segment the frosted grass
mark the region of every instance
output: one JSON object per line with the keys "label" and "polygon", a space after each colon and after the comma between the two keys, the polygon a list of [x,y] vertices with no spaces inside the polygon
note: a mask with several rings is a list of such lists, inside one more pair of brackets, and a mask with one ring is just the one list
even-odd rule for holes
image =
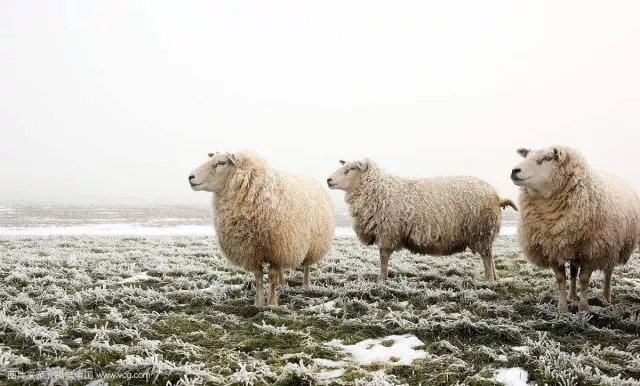
{"label": "frosted grass", "polygon": [[280,308],[254,308],[255,288],[252,275],[227,264],[213,237],[208,236],[0,236],[0,383],[13,384],[6,378],[11,371],[41,371],[48,374],[77,370],[91,371],[98,379],[101,372],[144,373],[149,380],[133,379],[108,380],[116,384],[209,384],[218,385],[325,384],[344,385],[487,384],[518,379],[529,384],[638,384],[640,377],[640,260],[637,252],[627,266],[616,269],[612,285],[614,305],[607,306],[602,297],[602,273],[594,274],[590,301],[592,313],[577,314],[577,303],[571,302],[569,314],[556,313],[556,291],[552,273],[532,266],[523,259],[514,236],[501,235],[493,246],[499,282],[484,283],[481,258],[468,252],[449,257],[418,256],[405,251],[392,254],[388,285],[377,284],[379,257],[376,247],[362,247],[353,236],[338,236],[327,259],[313,269],[311,289],[302,289],[302,271],[286,270],[287,285],[280,287]]}

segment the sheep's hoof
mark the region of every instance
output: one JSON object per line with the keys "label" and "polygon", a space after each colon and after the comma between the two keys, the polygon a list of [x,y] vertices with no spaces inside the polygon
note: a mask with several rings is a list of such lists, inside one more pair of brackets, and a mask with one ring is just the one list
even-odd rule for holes
{"label": "sheep's hoof", "polygon": [[263,307],[264,305],[264,299],[258,298],[257,297],[254,303],[254,306],[259,307]]}

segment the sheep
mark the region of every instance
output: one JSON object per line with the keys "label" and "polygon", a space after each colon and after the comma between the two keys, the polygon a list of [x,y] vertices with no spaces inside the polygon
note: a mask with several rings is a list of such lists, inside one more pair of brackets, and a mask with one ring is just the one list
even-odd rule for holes
{"label": "sheep", "polygon": [[326,180],[330,188],[345,191],[345,201],[349,207],[354,229],[360,241],[367,246],[377,244],[380,256],[380,271],[378,280],[383,283],[387,281],[389,258],[393,252],[405,248],[414,253],[434,255],[450,255],[464,251],[467,247],[482,256],[485,280],[493,282],[497,278],[491,252],[492,244],[499,232],[501,224],[501,207],[511,206],[516,211],[516,206],[511,200],[501,199],[491,186],[478,178],[467,176],[409,179],[388,174],[376,163],[369,159],[350,162],[338,161],[343,165]]}
{"label": "sheep", "polygon": [[256,292],[255,306],[264,306],[262,264],[269,264],[268,276],[269,284],[268,306],[277,306],[277,284],[284,281],[282,270],[286,268],[296,268],[302,266],[304,273],[303,286],[308,289],[310,282],[310,266],[319,261],[326,255],[332,243],[334,232],[334,220],[333,207],[326,189],[320,184],[306,177],[273,169],[258,155],[248,152],[233,153],[210,153],[209,158],[188,177],[192,190],[213,192],[212,202],[215,228],[220,246],[224,254],[231,263],[255,274]]}
{"label": "sheep", "polygon": [[576,277],[581,281],[579,311],[587,312],[589,308],[587,299],[590,277],[594,270],[602,270],[604,274],[603,295],[607,302],[611,302],[611,279],[614,266],[625,264],[629,259],[640,238],[640,200],[635,192],[615,175],[592,170],[582,155],[574,149],[561,146],[532,151],[522,148],[516,152],[525,159],[512,170],[511,177],[514,184],[520,187],[520,199],[521,217],[519,221],[518,239],[527,259],[535,265],[553,269],[559,292],[558,308],[562,312],[568,311],[566,288],[566,272],[565,263],[569,263],[570,271],[569,298],[576,300]]}

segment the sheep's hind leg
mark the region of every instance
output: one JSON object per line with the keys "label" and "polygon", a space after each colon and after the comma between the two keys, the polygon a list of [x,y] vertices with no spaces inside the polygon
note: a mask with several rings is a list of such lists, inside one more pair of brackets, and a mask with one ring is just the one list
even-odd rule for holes
{"label": "sheep's hind leg", "polygon": [[570,274],[569,295],[569,299],[572,300],[578,300],[576,285],[576,281],[578,274],[578,266],[573,265],[575,264],[570,264]]}
{"label": "sheep's hind leg", "polygon": [[388,265],[389,259],[391,255],[393,252],[393,250],[383,249],[381,247],[380,252],[380,274],[378,280],[378,282],[382,283],[386,283],[388,276]]}
{"label": "sheep's hind leg", "polygon": [[279,269],[278,272],[278,281],[279,285],[287,285],[287,283],[286,279],[284,275],[284,271],[283,269]]}
{"label": "sheep's hind leg", "polygon": [[559,295],[558,300],[558,308],[560,312],[567,312],[568,310],[566,288],[566,272],[565,267],[563,263],[559,264],[553,265],[552,269],[553,269],[558,287],[558,293]]}
{"label": "sheep's hind leg", "polygon": [[310,285],[310,267],[307,265],[303,267],[303,275],[304,273],[303,282],[303,287],[304,289],[308,289]]}
{"label": "sheep's hind leg", "polygon": [[264,295],[263,280],[263,276],[262,267],[261,267],[259,268],[258,268],[253,271],[254,273],[256,285],[256,296],[254,305],[260,307],[264,306]]}
{"label": "sheep's hind leg", "polygon": [[610,304],[611,304],[611,281],[613,270],[613,266],[604,269],[604,278],[603,295],[606,301]]}
{"label": "sheep's hind leg", "polygon": [[482,257],[484,268],[484,273],[485,281],[495,281],[496,277],[494,264],[492,256],[490,252],[486,253],[482,253]]}
{"label": "sheep's hind leg", "polygon": [[278,295],[277,290],[279,273],[280,269],[276,266],[270,265],[268,273],[269,288],[268,301],[268,306],[278,306]]}
{"label": "sheep's hind leg", "polygon": [[579,312],[589,312],[588,297],[588,293],[590,278],[592,270],[588,268],[586,270],[583,265],[580,270],[579,276],[580,286],[580,295]]}

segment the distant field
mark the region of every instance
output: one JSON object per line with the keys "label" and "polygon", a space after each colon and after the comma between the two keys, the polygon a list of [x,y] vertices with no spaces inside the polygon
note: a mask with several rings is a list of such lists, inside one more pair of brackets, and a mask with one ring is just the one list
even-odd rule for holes
{"label": "distant field", "polygon": [[30,370],[54,378],[64,371],[79,371],[83,378],[74,384],[86,384],[89,378],[103,378],[110,384],[272,384],[291,385],[314,384],[376,385],[399,384],[494,384],[497,369],[520,368],[527,372],[529,384],[640,384],[640,259],[636,254],[628,265],[614,271],[612,307],[603,307],[601,273],[594,275],[590,300],[591,314],[577,314],[577,303],[570,306],[572,313],[559,315],[555,310],[556,294],[552,273],[529,265],[519,253],[514,236],[501,236],[495,245],[496,265],[501,280],[494,284],[483,283],[480,257],[467,253],[445,258],[418,256],[404,252],[392,255],[389,285],[376,284],[378,254],[374,248],[360,246],[352,237],[337,238],[331,255],[312,272],[312,289],[301,289],[301,271],[286,272],[290,284],[280,289],[280,308],[264,309],[253,307],[255,291],[252,276],[228,265],[210,237],[61,237],[0,240],[0,382],[17,385],[43,382],[26,376]]}

